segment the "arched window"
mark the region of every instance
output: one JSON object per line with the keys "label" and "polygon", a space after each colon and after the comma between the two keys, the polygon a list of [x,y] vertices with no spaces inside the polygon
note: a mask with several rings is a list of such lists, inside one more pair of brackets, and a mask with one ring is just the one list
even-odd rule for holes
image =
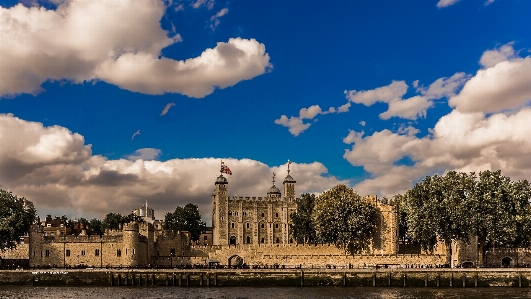
{"label": "arched window", "polygon": [[246,228],[249,229],[250,228],[250,224],[248,223],[246,223]]}
{"label": "arched window", "polygon": [[250,236],[247,236],[246,240],[247,244],[250,244],[251,243],[251,239]]}
{"label": "arched window", "polygon": [[230,217],[232,215],[232,211],[229,211],[228,214]]}
{"label": "arched window", "polygon": [[231,223],[231,228],[235,228],[235,224],[233,223]]}
{"label": "arched window", "polygon": [[265,239],[263,237],[261,240],[261,243],[265,243]]}
{"label": "arched window", "polygon": [[279,243],[279,238],[276,238],[276,243]]}
{"label": "arched window", "polygon": [[262,228],[266,227],[265,226],[262,222],[261,227]]}
{"label": "arched window", "polygon": [[279,216],[279,214],[277,212],[276,215],[277,219]]}
{"label": "arched window", "polygon": [[266,215],[263,213],[262,212],[261,217],[264,217]]}
{"label": "arched window", "polygon": [[279,223],[275,224],[275,228],[278,228],[278,224]]}

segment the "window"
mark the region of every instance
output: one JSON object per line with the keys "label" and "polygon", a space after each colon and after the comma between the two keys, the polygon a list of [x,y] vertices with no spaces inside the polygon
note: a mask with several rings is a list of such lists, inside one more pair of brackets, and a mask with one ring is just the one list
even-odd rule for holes
{"label": "window", "polygon": [[275,224],[275,228],[278,228],[278,224],[279,223]]}
{"label": "window", "polygon": [[204,236],[204,241],[207,241],[208,240],[208,236]]}
{"label": "window", "polygon": [[290,220],[292,217],[292,213],[290,213],[289,216]]}
{"label": "window", "polygon": [[133,247],[133,251],[132,254],[135,255],[136,253],[136,251]]}
{"label": "window", "polygon": [[170,256],[175,256],[176,252],[175,248],[171,248],[170,251]]}
{"label": "window", "polygon": [[235,212],[235,215],[238,216],[238,212]]}
{"label": "window", "polygon": [[265,239],[263,237],[261,240],[261,243],[265,243]]}
{"label": "window", "polygon": [[85,256],[85,252],[86,254],[85,250],[81,250],[81,256]]}
{"label": "window", "polygon": [[244,211],[243,213],[242,211],[242,215],[245,216],[248,214]]}
{"label": "window", "polygon": [[261,217],[264,217],[266,215],[263,213],[262,212]]}
{"label": "window", "polygon": [[71,255],[71,253],[69,249],[66,250],[66,255],[67,257]]}
{"label": "window", "polygon": [[[34,251],[33,254],[34,258],[36,255],[36,251]],[[69,252],[68,249],[67,252]]]}
{"label": "window", "polygon": [[45,256],[48,257],[50,256],[50,251],[49,250],[45,250]]}
{"label": "window", "polygon": [[230,217],[232,215],[232,211],[229,211],[228,214]]}
{"label": "window", "polygon": [[276,243],[279,243],[279,238],[276,238]]}
{"label": "window", "polygon": [[231,228],[235,228],[235,224],[233,223],[231,223]]}
{"label": "window", "polygon": [[279,214],[277,212],[276,215],[277,219],[279,216]]}
{"label": "window", "polygon": [[251,240],[250,236],[247,236],[246,240],[247,242],[247,244],[251,244]]}
{"label": "window", "polygon": [[261,227],[262,228],[266,227],[265,226],[262,222]]}
{"label": "window", "polygon": [[250,224],[248,223],[246,223],[246,228],[249,229],[250,228]]}
{"label": "window", "polygon": [[121,257],[121,250],[119,249],[117,249],[117,257]]}
{"label": "window", "polygon": [[100,254],[100,250],[99,249],[95,249],[95,256],[99,256]]}

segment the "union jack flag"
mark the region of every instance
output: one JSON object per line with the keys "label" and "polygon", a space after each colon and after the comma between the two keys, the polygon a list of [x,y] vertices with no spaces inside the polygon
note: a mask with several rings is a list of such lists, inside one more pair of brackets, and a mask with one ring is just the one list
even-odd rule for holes
{"label": "union jack flag", "polygon": [[229,167],[225,165],[222,165],[221,168],[221,172],[224,173],[231,175],[232,175],[232,173]]}

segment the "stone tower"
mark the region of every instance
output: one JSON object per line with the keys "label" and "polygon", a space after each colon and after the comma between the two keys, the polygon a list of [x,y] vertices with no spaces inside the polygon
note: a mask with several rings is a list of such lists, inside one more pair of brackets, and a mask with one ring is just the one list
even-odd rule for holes
{"label": "stone tower", "polygon": [[139,248],[139,227],[138,223],[134,222],[130,222],[123,225],[123,246],[121,254],[122,260],[122,264],[126,266],[139,266],[139,254],[136,249]]}
{"label": "stone tower", "polygon": [[296,181],[291,177],[290,173],[290,169],[289,168],[291,163],[288,159],[288,174],[284,180],[283,182],[283,186],[284,196],[283,194],[284,199],[290,201],[294,201],[296,197],[296,187],[295,189]]}
{"label": "stone tower", "polygon": [[228,182],[226,178],[221,174],[217,178],[215,184],[215,190],[212,196],[212,218],[213,240],[213,245],[221,245],[228,244],[228,221],[227,217],[228,207]]}

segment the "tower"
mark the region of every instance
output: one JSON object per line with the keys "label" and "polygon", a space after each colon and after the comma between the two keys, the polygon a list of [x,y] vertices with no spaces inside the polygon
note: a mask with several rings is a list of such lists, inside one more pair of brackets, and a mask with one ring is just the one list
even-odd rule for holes
{"label": "tower", "polygon": [[291,177],[290,172],[290,166],[291,162],[292,161],[288,160],[288,174],[284,180],[283,183],[284,188],[283,189],[284,193],[283,197],[288,201],[294,201],[296,197],[296,188],[295,190],[296,181]]}
{"label": "tower", "polygon": [[271,188],[268,190],[267,195],[268,197],[273,198],[280,198],[281,196],[280,190],[275,186],[275,179],[276,175],[277,174],[273,173],[272,180],[273,184]]}
{"label": "tower", "polygon": [[212,196],[212,218],[213,240],[213,245],[221,245],[228,244],[228,221],[227,217],[228,213],[228,182],[222,173],[217,178],[215,184],[215,190]]}

